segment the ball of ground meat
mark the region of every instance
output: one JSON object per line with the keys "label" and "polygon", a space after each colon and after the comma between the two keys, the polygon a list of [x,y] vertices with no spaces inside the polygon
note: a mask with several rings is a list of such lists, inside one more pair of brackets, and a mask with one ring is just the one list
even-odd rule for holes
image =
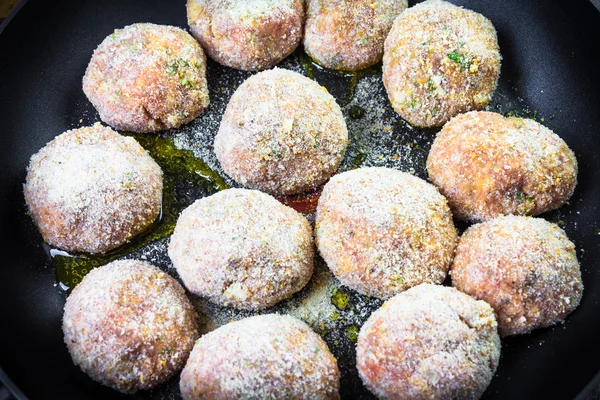
{"label": "ball of ground meat", "polygon": [[366,387],[381,399],[479,399],[489,384],[498,364],[500,353],[500,341],[497,331],[497,325],[492,308],[485,302],[477,300],[450,287],[422,284],[392,298],[371,315],[359,332],[357,350],[357,367],[361,378]]}
{"label": "ball of ground meat", "polygon": [[326,89],[315,82],[297,73],[280,68],[259,73],[249,78],[236,90],[227,107],[214,142],[215,153],[225,172],[236,181],[250,188],[273,194],[284,195],[301,193],[315,188],[327,180],[337,169],[343,157],[348,141],[346,125],[340,107]]}
{"label": "ball of ground meat", "polygon": [[427,160],[427,169],[431,180],[447,198],[455,216],[462,219],[476,222],[488,220],[504,214],[536,215],[558,208],[572,196],[577,180],[577,162],[575,156],[564,141],[549,129],[532,120],[519,118],[507,118],[493,112],[472,112],[455,117],[446,124],[434,141]]}
{"label": "ball of ground meat", "polygon": [[92,126],[68,131],[56,137],[31,158],[24,187],[25,198],[29,211],[46,242],[63,250],[96,254],[106,252],[122,245],[149,227],[160,216],[163,182],[161,169],[141,146],[133,138],[121,136],[109,128],[96,124]]}
{"label": "ball of ground meat", "polygon": [[304,43],[305,52],[319,64],[327,68],[343,71],[354,71],[366,68],[375,64],[380,61],[383,55],[384,41],[390,30],[395,19],[407,6],[407,0],[336,0],[332,1],[318,0],[310,0],[308,4]]}
{"label": "ball of ground meat", "polygon": [[336,360],[330,352],[325,342],[302,321],[287,315],[270,314],[251,317],[225,325],[201,337],[197,342],[181,375],[180,388],[183,398],[187,400],[200,399],[233,399],[237,398],[270,399],[339,399],[339,383],[340,375]]}
{"label": "ball of ground meat", "polygon": [[206,58],[200,45],[186,32],[180,28],[145,23],[131,25],[115,31],[102,42],[94,52],[83,79],[83,91],[99,113],[102,120],[116,129],[137,132],[152,132],[179,127],[195,119],[209,104],[209,99],[206,78]]}
{"label": "ball of ground meat", "polygon": [[89,272],[67,299],[64,311],[63,326],[64,339],[74,363],[93,379],[116,390],[126,393],[149,389],[163,382],[183,368],[196,339],[199,335],[196,314],[183,289],[177,281],[159,269],[147,263],[133,260],[113,262]]}
{"label": "ball of ground meat", "polygon": [[393,107],[401,117],[415,127],[428,127],[441,126],[453,116],[466,111],[484,108],[490,101],[499,77],[501,60],[495,28],[490,21],[478,13],[438,0],[429,0],[408,9],[397,18],[385,42],[383,61],[383,81]]}
{"label": "ball of ground meat", "polygon": [[307,219],[293,209],[283,205],[269,195],[257,191],[242,189],[229,189],[199,200],[183,211],[178,220],[169,247],[169,255],[185,285],[192,293],[206,297],[214,303],[244,309],[257,309],[270,306],[290,296],[304,287],[312,275],[314,256],[312,229]]}
{"label": "ball of ground meat", "polygon": [[301,39],[304,19],[304,0],[188,0],[187,7],[188,20],[192,33],[212,59],[223,65],[243,70],[254,71],[270,68],[292,53],[297,47]]}
{"label": "ball of ground meat", "polygon": [[490,304],[496,312],[500,334],[504,336],[527,333],[535,329],[549,326],[561,321],[579,305],[582,295],[583,287],[579,265],[574,246],[560,227],[542,219],[518,216],[506,216],[470,227],[460,239],[451,272],[453,285],[458,289]]}
{"label": "ball of ground meat", "polygon": [[457,241],[457,235],[446,199],[430,184],[410,174],[387,168],[362,168],[336,175],[325,186],[318,203],[315,226],[317,246],[328,267],[342,283],[359,292],[371,296],[386,298],[421,283],[441,283],[446,277]]}

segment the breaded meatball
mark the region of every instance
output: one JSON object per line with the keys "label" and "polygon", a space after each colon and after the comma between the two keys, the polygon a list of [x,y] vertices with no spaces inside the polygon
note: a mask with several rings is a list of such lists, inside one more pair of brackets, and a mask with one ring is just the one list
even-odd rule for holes
{"label": "breaded meatball", "polygon": [[383,61],[383,81],[392,105],[399,115],[413,126],[420,127],[433,127],[442,125],[455,115],[470,110],[482,109],[490,102],[499,77],[501,58],[495,29],[490,21],[478,13],[438,0],[429,0],[408,9],[397,18],[385,42]]}
{"label": "breaded meatball", "polygon": [[477,300],[450,287],[422,284],[392,298],[371,315],[359,332],[357,350],[357,367],[361,378],[366,387],[380,399],[477,399],[481,397],[494,375],[500,357],[500,341],[497,331],[497,325],[492,308],[485,302]]}
{"label": "breaded meatball", "polygon": [[293,52],[301,41],[304,17],[304,0],[188,0],[187,5],[188,20],[192,33],[213,60],[226,66],[243,70],[253,71],[271,68]]}
{"label": "breaded meatball", "polygon": [[147,263],[133,260],[113,262],[89,272],[67,299],[64,311],[63,326],[64,339],[74,363],[93,379],[116,390],[126,393],[149,389],[163,382],[180,370],[184,365],[199,333],[196,314],[183,289],[177,281],[159,269]]}
{"label": "breaded meatball", "polygon": [[532,120],[519,118],[506,118],[499,114],[490,112],[472,112],[455,117],[446,124],[434,141],[427,160],[427,169],[431,180],[447,198],[455,216],[468,221],[479,222],[507,214],[536,215],[558,208],[570,198],[576,185],[578,168],[575,156],[564,141],[549,129]]}
{"label": "breaded meatball", "polygon": [[199,200],[183,211],[178,220],[170,243],[168,253],[185,285],[194,294],[206,297],[214,303],[244,309],[257,309],[271,306],[303,288],[312,276],[314,257],[312,229],[307,219],[293,209],[283,205],[269,195],[257,191],[242,189],[229,189]]}
{"label": "breaded meatball", "polygon": [[457,241],[457,235],[446,199],[432,185],[410,174],[387,168],[362,168],[336,175],[325,186],[318,203],[315,229],[318,249],[330,269],[342,283],[359,292],[371,296],[386,298],[421,283],[441,283],[446,277]]}
{"label": "breaded meatball", "polygon": [[339,383],[340,375],[336,360],[330,352],[325,342],[302,321],[287,315],[270,314],[251,317],[225,325],[201,337],[197,342],[181,375],[180,388],[184,400],[209,399],[339,399]]}
{"label": "breaded meatball", "polygon": [[458,289],[490,304],[494,309],[498,318],[499,332],[503,336],[527,333],[534,329],[550,326],[561,321],[579,305],[582,296],[583,286],[574,244],[569,240],[563,230],[556,225],[539,218],[515,216],[505,216],[470,227],[460,239],[451,272],[453,285]]}
{"label": "breaded meatball", "polygon": [[354,71],[366,68],[380,61],[383,55],[384,41],[389,32],[396,17],[407,8],[407,0],[308,0],[307,16],[304,40],[304,48],[308,55],[318,63],[327,68],[344,71]]}
{"label": "breaded meatball", "polygon": [[326,181],[337,169],[344,155],[348,140],[346,125],[340,107],[326,89],[315,82],[295,72],[277,68],[272,70],[259,73],[246,80],[236,91],[229,102],[214,142],[215,153],[225,172],[236,181],[250,188],[278,195],[285,195],[301,193],[315,188]]}
{"label": "breaded meatball", "polygon": [[206,78],[206,58],[200,45],[184,30],[174,27],[144,23],[131,25],[115,31],[102,42],[94,52],[83,79],[83,90],[90,101],[98,111],[102,120],[116,129],[137,132],[152,132],[179,127],[195,119],[209,104],[209,99]]}
{"label": "breaded meatball", "polygon": [[31,158],[24,187],[24,195],[29,210],[46,243],[67,251],[93,253],[105,253],[122,245],[149,227],[159,216],[161,207],[163,180],[161,169],[144,149],[132,138],[122,136],[98,123],[93,126],[68,131],[56,137]]}

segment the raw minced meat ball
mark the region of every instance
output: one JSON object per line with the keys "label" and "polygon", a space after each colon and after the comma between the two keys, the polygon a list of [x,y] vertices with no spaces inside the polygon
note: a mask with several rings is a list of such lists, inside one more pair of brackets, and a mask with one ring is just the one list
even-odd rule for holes
{"label": "raw minced meat ball", "polygon": [[210,57],[221,64],[238,69],[253,71],[270,68],[285,58],[297,48],[302,36],[304,17],[304,0],[188,0],[187,7],[188,22],[193,35],[200,43]]}
{"label": "raw minced meat ball", "polygon": [[499,361],[500,351],[500,340],[497,330],[497,325],[492,308],[486,303],[475,299],[450,287],[422,284],[393,297],[372,314],[360,330],[357,347],[357,367],[361,378],[366,387],[381,399],[479,399],[492,379]]}
{"label": "raw minced meat ball", "polygon": [[303,322],[293,317],[285,315],[270,314],[251,317],[225,325],[201,337],[197,342],[181,375],[180,388],[183,398],[187,400],[203,399],[339,399],[339,383],[340,375],[336,360],[330,352],[325,342]]}
{"label": "raw minced meat ball", "polygon": [[558,208],[570,198],[576,185],[578,168],[575,156],[564,141],[549,129],[530,119],[510,118],[491,112],[470,112],[454,118],[444,126],[433,143],[427,162],[427,169],[432,181],[447,198],[456,217],[470,221],[484,221],[505,214],[536,215]]}
{"label": "raw minced meat ball", "polygon": [[257,309],[270,306],[290,296],[304,287],[312,275],[314,258],[312,228],[305,217],[266,194],[257,191],[244,189],[229,189],[199,200],[183,211],[178,220],[169,247],[169,255],[185,285],[192,293],[205,297],[218,304],[244,309]]}
{"label": "raw minced meat ball", "polygon": [[574,244],[569,240],[563,230],[556,225],[539,218],[515,216],[505,216],[470,227],[460,239],[451,271],[453,285],[458,289],[490,304],[496,312],[500,334],[504,336],[527,333],[534,329],[549,326],[561,321],[579,305],[582,296],[583,286]]}
{"label": "raw minced meat ball", "polygon": [[214,143],[215,153],[224,171],[236,181],[250,188],[273,194],[284,195],[301,193],[315,188],[326,181],[337,169],[344,155],[348,141],[347,129],[340,107],[326,89],[310,79],[294,72],[278,68],[256,74],[245,81],[235,92],[228,104]]}
{"label": "raw minced meat ball", "polygon": [[366,295],[386,298],[421,283],[440,283],[444,281],[451,263],[457,239],[457,235],[446,199],[440,194],[434,186],[410,174],[387,168],[361,168],[334,176],[325,186],[318,203],[315,228],[317,245],[322,256],[331,270],[342,283]]}
{"label": "raw minced meat ball", "polygon": [[395,19],[407,6],[407,0],[381,0],[377,1],[367,0],[308,0],[307,17],[304,40],[304,48],[308,55],[321,65],[327,68],[344,71],[354,71],[366,68],[380,61],[383,55],[384,41],[390,30]]}
{"label": "raw minced meat ball", "polygon": [[177,281],[156,267],[142,261],[126,260],[113,262],[89,272],[67,299],[64,311],[63,326],[64,339],[74,363],[93,379],[103,384],[125,393],[149,389],[163,382],[182,369],[199,334],[196,314],[183,289]]}
{"label": "raw minced meat ball", "polygon": [[392,105],[401,117],[415,127],[428,127],[441,126],[453,116],[466,111],[484,108],[490,101],[499,77],[501,60],[495,28],[489,20],[480,14],[439,0],[429,0],[408,9],[397,18],[385,42],[383,61],[383,81]]}
{"label": "raw minced meat ball", "polygon": [[45,241],[51,245],[67,251],[94,253],[104,253],[120,246],[149,227],[160,216],[163,182],[162,171],[150,156],[133,138],[121,136],[109,128],[96,124],[92,126],[68,131],[56,137],[31,158],[24,187],[25,199],[30,212]]}
{"label": "raw minced meat ball", "polygon": [[83,79],[83,90],[90,101],[98,111],[102,120],[116,129],[137,132],[152,132],[179,127],[195,119],[208,105],[209,101],[206,77],[206,60],[203,50],[193,37],[183,30],[175,27],[144,23],[135,24],[116,30],[102,42],[94,52]]}

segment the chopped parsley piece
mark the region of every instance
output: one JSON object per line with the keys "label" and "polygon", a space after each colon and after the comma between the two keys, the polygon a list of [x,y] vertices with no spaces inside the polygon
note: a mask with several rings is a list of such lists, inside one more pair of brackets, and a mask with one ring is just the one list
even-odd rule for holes
{"label": "chopped parsley piece", "polygon": [[448,58],[460,65],[460,67],[464,70],[468,70],[471,64],[472,60],[472,58],[463,54],[461,54],[457,52],[452,52],[448,54]]}
{"label": "chopped parsley piece", "polygon": [[358,150],[358,154],[355,157],[352,163],[356,167],[360,167],[365,161],[367,157],[367,155],[365,151],[363,150]]}
{"label": "chopped parsley piece", "polygon": [[177,65],[173,64],[167,66],[167,72],[172,75],[176,74],[178,72],[178,68]]}
{"label": "chopped parsley piece", "polygon": [[354,342],[357,341],[359,330],[357,326],[355,325],[353,325],[346,328],[346,337],[350,340]]}
{"label": "chopped parsley piece", "polygon": [[185,77],[181,79],[180,83],[185,87],[188,89],[195,89],[196,87],[196,85]]}
{"label": "chopped parsley piece", "polygon": [[362,46],[368,46],[369,44],[369,39],[365,36],[363,36],[359,38],[359,44]]}
{"label": "chopped parsley piece", "polygon": [[332,304],[337,308],[341,310],[345,310],[348,305],[350,300],[350,295],[344,289],[340,288],[335,288],[333,291],[333,296],[332,294],[331,300]]}
{"label": "chopped parsley piece", "polygon": [[365,112],[361,107],[357,106],[352,106],[350,110],[350,114],[351,118],[356,119],[360,119],[364,116]]}
{"label": "chopped parsley piece", "polygon": [[430,91],[434,91],[436,89],[436,85],[435,84],[431,78],[429,78],[427,82],[427,90]]}
{"label": "chopped parsley piece", "polygon": [[521,192],[517,192],[516,194],[516,198],[521,201],[524,200],[529,202],[534,200],[533,199],[533,198],[529,196],[525,196],[525,194]]}

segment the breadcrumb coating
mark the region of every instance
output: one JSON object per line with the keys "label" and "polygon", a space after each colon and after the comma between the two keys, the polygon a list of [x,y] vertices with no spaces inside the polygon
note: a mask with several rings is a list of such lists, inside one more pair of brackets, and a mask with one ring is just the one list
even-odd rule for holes
{"label": "breadcrumb coating", "polygon": [[396,20],[385,42],[383,61],[383,80],[393,107],[401,117],[414,126],[423,128],[441,126],[453,116],[471,110],[483,109],[490,101],[499,79],[501,58],[495,28],[489,20],[480,14],[440,0],[428,0],[404,11]]}

